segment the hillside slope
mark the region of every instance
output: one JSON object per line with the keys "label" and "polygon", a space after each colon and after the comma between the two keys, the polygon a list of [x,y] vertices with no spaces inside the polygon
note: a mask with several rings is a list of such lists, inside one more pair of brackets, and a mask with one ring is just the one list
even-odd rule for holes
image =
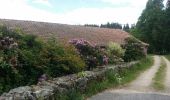
{"label": "hillside slope", "polygon": [[16,28],[20,28],[25,32],[29,34],[34,34],[39,35],[45,38],[52,37],[57,37],[61,40],[65,40],[67,41],[71,39],[80,38],[86,39],[94,44],[100,44],[100,45],[108,43],[110,41],[112,41],[121,44],[125,41],[123,40],[129,36],[129,34],[128,33],[118,29],[97,28],[93,27],[87,27],[75,25],[69,25],[53,23],[40,22],[30,21],[12,20],[4,19],[0,19],[0,24],[6,25],[7,26],[12,29],[18,27]]}

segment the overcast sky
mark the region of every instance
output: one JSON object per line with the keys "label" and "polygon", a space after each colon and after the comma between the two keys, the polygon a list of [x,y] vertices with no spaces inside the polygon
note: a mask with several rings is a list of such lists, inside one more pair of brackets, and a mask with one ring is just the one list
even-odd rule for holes
{"label": "overcast sky", "polygon": [[118,22],[122,24],[130,23],[131,24],[135,23],[145,7],[147,0],[0,0],[0,18],[11,19],[28,20],[39,21],[50,22],[68,24],[99,24],[108,22]]}

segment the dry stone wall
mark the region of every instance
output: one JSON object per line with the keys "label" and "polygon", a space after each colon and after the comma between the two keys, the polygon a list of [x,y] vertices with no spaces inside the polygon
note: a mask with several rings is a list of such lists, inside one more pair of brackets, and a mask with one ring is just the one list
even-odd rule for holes
{"label": "dry stone wall", "polygon": [[123,67],[130,67],[139,62],[133,62],[129,63],[121,65],[108,67],[96,69],[92,71],[88,71],[82,72],[86,75],[82,77],[81,78],[78,74],[74,74],[66,76],[55,78],[51,80],[45,81],[42,82],[36,85],[28,86],[19,87],[11,90],[7,93],[3,93],[0,97],[0,100],[38,100],[51,100],[55,99],[55,96],[56,94],[65,93],[70,90],[73,89],[78,89],[82,91],[83,92],[86,88],[88,83],[89,83],[95,80],[103,80],[105,77],[105,73],[109,70],[116,70],[116,68]]}

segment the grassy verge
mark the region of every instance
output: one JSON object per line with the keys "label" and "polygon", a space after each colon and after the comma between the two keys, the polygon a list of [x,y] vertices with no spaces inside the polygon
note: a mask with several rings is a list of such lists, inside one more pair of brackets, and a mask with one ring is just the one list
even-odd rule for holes
{"label": "grassy verge", "polygon": [[153,62],[153,57],[149,56],[145,58],[140,61],[141,62],[129,68],[122,68],[116,71],[112,70],[107,72],[106,75],[106,76],[105,80],[98,82],[100,81],[94,81],[89,84],[88,85],[86,91],[82,93],[77,90],[73,90],[68,93],[66,97],[66,95],[60,95],[60,99],[57,100],[84,100],[86,98],[96,94],[106,89],[111,88],[112,88],[129,83],[130,82],[136,78],[139,74],[147,69],[152,66]]}
{"label": "grassy verge", "polygon": [[165,56],[170,62],[170,55],[165,55]]}
{"label": "grassy verge", "polygon": [[161,63],[160,67],[156,73],[154,78],[153,79],[153,87],[157,90],[163,90],[165,87],[164,83],[166,74],[166,64],[163,58],[161,58]]}

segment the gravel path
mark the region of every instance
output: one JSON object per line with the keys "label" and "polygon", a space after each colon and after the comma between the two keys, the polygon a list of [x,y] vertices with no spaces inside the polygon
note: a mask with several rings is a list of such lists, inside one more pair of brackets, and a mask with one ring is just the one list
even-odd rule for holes
{"label": "gravel path", "polygon": [[[167,90],[159,92],[157,92],[153,89],[151,85],[152,83],[152,79],[154,78],[155,74],[159,68],[161,63],[161,58],[158,56],[154,56],[154,63],[152,67],[144,72],[135,80],[127,86],[119,89],[113,90],[107,90],[94,96],[87,100],[170,100],[170,63],[165,57],[164,60],[166,61],[167,67],[166,80],[165,84],[167,88]],[[119,99],[116,99],[117,98]]]}

